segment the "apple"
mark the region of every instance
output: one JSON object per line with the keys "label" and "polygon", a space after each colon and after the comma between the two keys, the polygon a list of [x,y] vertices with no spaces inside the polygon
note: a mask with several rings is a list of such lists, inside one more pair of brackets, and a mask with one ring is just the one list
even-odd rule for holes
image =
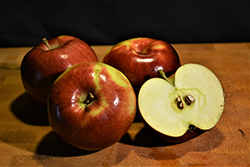
{"label": "apple", "polygon": [[99,150],[112,145],[120,140],[124,136],[134,120],[136,111],[137,99],[131,84],[124,74],[118,70],[106,64],[99,62],[85,62],[72,66],[59,76],[52,86],[48,101],[48,109],[49,121],[52,129],[62,137],[68,143],[78,148],[85,150]]}
{"label": "apple", "polygon": [[115,45],[108,51],[104,57],[102,62],[110,65],[116,68],[125,74],[131,83],[137,95],[141,86],[144,82],[150,78],[156,77],[160,77],[158,71],[159,69],[163,70],[166,74],[168,76],[172,75],[177,69],[180,65],[179,57],[177,53],[173,47],[168,43],[161,40],[143,37],[134,38],[123,41]]}
{"label": "apple", "polygon": [[178,68],[174,76],[170,79],[165,76],[164,72],[160,70],[159,72],[162,76],[162,78],[153,78],[145,82],[141,88],[138,97],[138,102],[139,110],[146,125],[146,126],[170,142],[183,142],[193,138],[208,130],[212,129],[219,121],[224,109],[224,104],[225,100],[222,86],[219,80],[213,72],[206,67],[198,64],[186,64]]}
{"label": "apple", "polygon": [[39,104],[46,108],[46,104],[48,95],[52,85],[58,76],[68,68],[75,64],[83,62],[94,61],[98,61],[97,57],[95,53],[89,45],[80,39],[72,36],[64,35],[49,40],[43,39],[44,42],[33,48],[25,55],[21,63],[21,77],[24,88],[28,94],[32,96]]}

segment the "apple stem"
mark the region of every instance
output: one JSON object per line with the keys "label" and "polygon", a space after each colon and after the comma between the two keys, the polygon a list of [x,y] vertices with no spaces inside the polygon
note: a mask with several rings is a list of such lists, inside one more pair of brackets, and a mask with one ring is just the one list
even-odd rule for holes
{"label": "apple stem", "polygon": [[42,39],[42,40],[45,44],[50,51],[51,49],[51,47],[50,47],[47,39],[45,38]]}
{"label": "apple stem", "polygon": [[175,86],[175,84],[167,78],[163,70],[160,69],[158,72],[164,79],[172,85]]}
{"label": "apple stem", "polygon": [[85,103],[87,105],[91,103],[94,99],[95,98],[93,94],[91,93],[90,92],[83,103]]}

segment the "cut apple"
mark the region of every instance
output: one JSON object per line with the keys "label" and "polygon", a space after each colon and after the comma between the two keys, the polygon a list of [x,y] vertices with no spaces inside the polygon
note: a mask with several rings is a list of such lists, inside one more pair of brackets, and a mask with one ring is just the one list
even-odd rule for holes
{"label": "cut apple", "polygon": [[172,141],[181,142],[197,136],[195,129],[204,130],[208,130],[214,127],[220,119],[224,109],[224,94],[222,86],[215,74],[207,68],[201,65],[195,64],[185,64],[177,70],[172,80],[165,77],[163,72],[162,74],[163,78],[153,78],[145,82],[140,90],[138,98],[138,104],[140,112],[144,121],[148,125],[154,130]]}

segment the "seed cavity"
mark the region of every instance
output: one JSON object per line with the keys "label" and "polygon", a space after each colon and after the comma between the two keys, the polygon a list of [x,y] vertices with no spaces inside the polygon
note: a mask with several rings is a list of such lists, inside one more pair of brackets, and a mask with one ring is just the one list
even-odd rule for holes
{"label": "seed cavity", "polygon": [[184,107],[184,105],[180,96],[179,95],[176,99],[177,103],[177,107],[180,109],[183,109]]}
{"label": "seed cavity", "polygon": [[179,103],[177,103],[178,108],[183,109],[184,108],[184,104],[181,102]]}
{"label": "seed cavity", "polygon": [[177,106],[179,109],[183,109],[184,107],[184,102],[182,101],[185,101],[186,105],[190,105],[197,100],[192,96],[193,95],[188,94],[182,99],[181,95],[180,97],[179,95],[176,99]]}
{"label": "seed cavity", "polygon": [[179,97],[178,95],[177,99],[176,99],[178,103],[182,102],[180,95]]}

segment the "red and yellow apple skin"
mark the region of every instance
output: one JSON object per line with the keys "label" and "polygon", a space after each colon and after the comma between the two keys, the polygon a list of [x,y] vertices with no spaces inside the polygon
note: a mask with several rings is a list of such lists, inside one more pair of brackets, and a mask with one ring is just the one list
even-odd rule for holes
{"label": "red and yellow apple skin", "polygon": [[88,44],[78,38],[71,36],[64,35],[48,40],[49,49],[44,42],[30,50],[24,57],[21,64],[21,77],[24,88],[28,94],[29,94],[40,104],[46,109],[46,104],[48,95],[51,87],[53,83],[60,74],[73,65],[81,62],[98,61],[96,54]]}
{"label": "red and yellow apple skin", "polygon": [[173,75],[180,65],[179,57],[177,53],[173,47],[168,43],[164,41],[150,38],[141,37],[139,38],[135,38],[120,42],[111,48],[107,53],[103,59],[103,63],[108,64],[116,68],[125,74],[131,83],[137,95],[140,88],[145,81],[151,78],[160,77],[158,70],[161,69],[166,73],[167,77]]}
{"label": "red and yellow apple skin", "polygon": [[[64,72],[55,82],[52,87],[48,100],[48,107],[49,121],[52,129],[62,137],[66,141],[72,145],[81,149],[88,150],[99,150],[112,145],[120,140],[132,124],[135,117],[137,100],[133,89],[128,79],[118,70],[110,66],[100,62],[91,62],[87,63],[81,63],[73,66]],[[91,93],[92,98],[88,102],[88,97]]]}

